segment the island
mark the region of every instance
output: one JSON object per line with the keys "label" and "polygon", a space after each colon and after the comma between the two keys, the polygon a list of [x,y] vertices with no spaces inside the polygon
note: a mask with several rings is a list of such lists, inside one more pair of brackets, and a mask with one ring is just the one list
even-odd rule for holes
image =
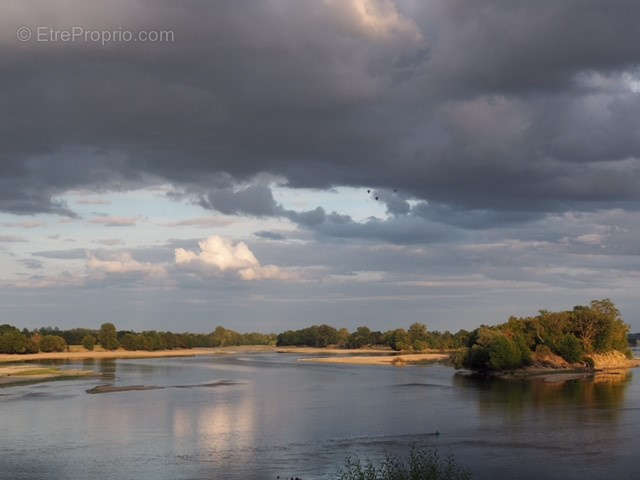
{"label": "island", "polygon": [[482,326],[472,332],[467,346],[456,353],[453,358],[456,368],[469,370],[475,373],[516,377],[548,374],[553,371],[560,372],[590,372],[606,370],[634,368],[640,365],[640,360],[633,358],[629,343],[629,327],[623,320],[619,311],[610,299],[593,300],[588,306],[580,305],[568,311],[553,312],[542,309],[537,316],[520,318],[511,316],[506,323],[494,326]]}

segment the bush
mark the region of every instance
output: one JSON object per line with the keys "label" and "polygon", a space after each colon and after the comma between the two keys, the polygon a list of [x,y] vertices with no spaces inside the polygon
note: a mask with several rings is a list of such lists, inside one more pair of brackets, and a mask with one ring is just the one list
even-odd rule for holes
{"label": "bush", "polygon": [[574,334],[564,334],[556,343],[556,353],[570,363],[576,363],[581,361],[584,355],[583,344]]}
{"label": "bush", "polygon": [[412,449],[410,454],[406,461],[394,456],[387,456],[381,464],[377,465],[370,463],[363,466],[358,458],[347,458],[344,466],[338,473],[337,480],[466,480],[471,479],[471,474],[465,469],[457,465],[453,456],[442,459],[436,450]]}
{"label": "bush", "polygon": [[131,333],[127,333],[121,338],[120,343],[123,348],[130,351],[135,350],[142,350],[144,346],[142,340],[142,336]]}
{"label": "bush", "polygon": [[30,354],[34,353],[38,353],[39,351],[39,344],[32,338],[27,338],[26,347],[26,351],[24,352]]}
{"label": "bush", "polygon": [[96,340],[94,336],[90,334],[86,334],[82,339],[82,342],[81,342],[84,348],[90,351],[93,351],[95,346]]}
{"label": "bush", "polygon": [[489,365],[492,370],[508,370],[517,368],[523,365],[521,352],[515,342],[504,335],[497,335],[490,343],[487,347],[489,351]]}
{"label": "bush", "polygon": [[55,335],[46,335],[41,338],[40,343],[40,351],[45,352],[61,352],[66,350],[67,346],[66,342],[62,337]]}
{"label": "bush", "polygon": [[480,328],[476,336],[476,343],[469,349],[454,358],[454,361],[459,368],[460,365],[473,370],[507,370],[519,368],[530,363],[531,353],[523,338],[519,336],[512,337],[499,330],[487,328]]}
{"label": "bush", "polygon": [[27,353],[28,339],[23,334],[16,330],[8,330],[6,333],[0,334],[0,353],[11,354],[20,354]]}
{"label": "bush", "polygon": [[386,339],[386,343],[395,351],[400,351],[407,350],[411,349],[410,339],[408,333],[404,329],[400,328],[392,331],[387,332],[385,335]]}

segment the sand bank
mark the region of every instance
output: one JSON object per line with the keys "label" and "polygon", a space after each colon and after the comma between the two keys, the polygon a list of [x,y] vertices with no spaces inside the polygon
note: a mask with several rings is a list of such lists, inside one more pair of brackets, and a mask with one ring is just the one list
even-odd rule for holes
{"label": "sand bank", "polygon": [[90,351],[74,346],[73,345],[70,352],[59,352],[27,354],[0,354],[0,363],[5,362],[42,361],[40,360],[80,360],[84,359],[147,358],[172,357],[183,357],[226,354],[258,352],[270,352],[276,349],[271,346],[241,346],[210,348],[177,349],[171,350],[149,351],[129,351],[122,349],[111,351],[98,350]]}
{"label": "sand bank", "polygon": [[219,381],[202,384],[180,385],[163,386],[151,385],[126,385],[122,386],[108,385],[100,385],[87,390],[86,393],[91,394],[113,393],[133,391],[155,390],[171,388],[187,389],[192,388],[210,388],[223,386],[238,385],[241,383],[227,380],[221,380]]}
{"label": "sand bank", "polygon": [[343,364],[372,365],[392,365],[399,366],[426,362],[443,361],[449,359],[450,355],[445,353],[420,353],[416,354],[390,355],[362,356],[320,357],[298,359],[298,361],[320,363]]}
{"label": "sand bank", "polygon": [[311,347],[275,347],[275,351],[279,353],[312,354],[310,355],[323,354],[339,354],[344,355],[345,353],[354,354],[378,354],[387,355],[393,352],[388,348],[364,348],[350,349],[326,347],[319,348]]}
{"label": "sand bank", "polygon": [[0,367],[0,387],[28,383],[35,383],[43,381],[74,378],[94,375],[95,372],[88,370],[62,370],[55,368],[44,367],[35,365],[16,365],[14,366],[6,366]]}

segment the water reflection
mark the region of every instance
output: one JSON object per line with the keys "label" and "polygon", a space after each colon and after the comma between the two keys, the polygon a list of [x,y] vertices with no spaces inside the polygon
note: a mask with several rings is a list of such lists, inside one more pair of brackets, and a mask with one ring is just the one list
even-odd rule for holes
{"label": "water reflection", "polygon": [[564,415],[567,411],[567,407],[576,407],[572,412],[577,416],[592,415],[600,417],[607,416],[612,419],[618,417],[625,400],[625,392],[631,382],[632,374],[630,370],[623,370],[596,374],[580,378],[574,378],[560,374],[522,380],[508,380],[497,378],[482,378],[474,376],[456,375],[454,379],[454,385],[467,389],[470,395],[477,399],[478,406],[481,413],[520,416],[531,411],[539,411],[551,416],[560,412]]}
{"label": "water reflection", "polygon": [[111,380],[115,379],[116,373],[116,359],[82,359],[82,369],[87,370],[93,370],[100,374],[101,378],[105,380]]}

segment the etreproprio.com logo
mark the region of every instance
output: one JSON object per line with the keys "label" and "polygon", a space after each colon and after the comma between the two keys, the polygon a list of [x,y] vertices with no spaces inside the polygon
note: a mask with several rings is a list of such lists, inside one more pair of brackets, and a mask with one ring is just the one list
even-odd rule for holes
{"label": "etreproprio.com logo", "polygon": [[105,29],[88,29],[81,26],[74,26],[66,28],[57,28],[46,26],[31,27],[27,26],[21,26],[16,29],[16,37],[19,42],[50,43],[95,43],[103,45],[111,43],[172,43],[176,40],[174,30],[129,30],[121,28]]}

